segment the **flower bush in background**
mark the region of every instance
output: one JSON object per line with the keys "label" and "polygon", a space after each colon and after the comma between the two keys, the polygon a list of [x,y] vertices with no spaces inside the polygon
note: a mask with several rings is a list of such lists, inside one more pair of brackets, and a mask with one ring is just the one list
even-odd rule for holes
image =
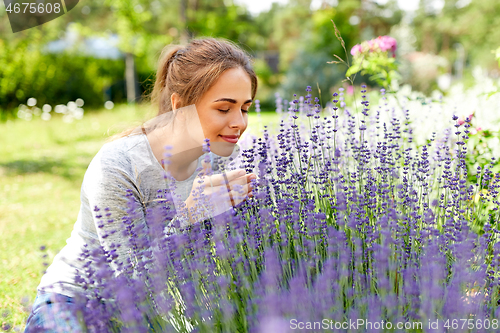
{"label": "flower bush in background", "polygon": [[373,53],[376,52],[388,52],[390,56],[395,57],[396,55],[397,43],[395,39],[389,36],[380,36],[375,39],[369,40],[370,41],[365,41],[360,44],[355,45],[351,50],[351,55],[355,56],[355,57],[367,52]]}
{"label": "flower bush in background", "polygon": [[[289,332],[298,322],[323,325],[318,330],[336,330],[336,323],[364,320],[354,331],[373,332],[373,323],[385,322],[385,331],[414,332],[430,331],[429,323],[439,322],[439,331],[496,332],[499,328],[499,263],[498,196],[500,173],[493,173],[489,164],[474,171],[475,181],[471,183],[466,163],[472,119],[452,117],[449,130],[433,134],[424,145],[419,145],[413,140],[417,127],[410,121],[412,110],[405,107],[397,111],[383,91],[378,105],[371,106],[365,89],[361,90],[362,100],[353,105],[342,104],[344,91],[334,92],[332,107],[324,113],[308,87],[305,97],[294,97],[287,112],[279,100],[282,118],[278,134],[272,136],[266,128],[261,136],[247,136],[240,142],[244,151],[238,165],[260,176],[252,197],[235,209],[172,234],[161,232],[175,213],[168,193],[158,193],[158,209],[147,213],[148,231],[136,230],[134,222],[136,207],[130,205],[129,218],[119,221],[106,220],[106,207],[95,207],[102,219],[98,227],[112,223],[128,237],[133,249],[127,262],[119,263],[126,273],[116,277],[108,264],[116,260],[114,247],[83,255],[89,268],[78,277],[90,292],[79,300],[82,322],[89,332],[116,331],[146,332],[150,329],[159,332]],[[474,330],[456,328],[456,317],[474,322]],[[397,322],[412,323],[412,328],[396,329]]]}
{"label": "flower bush in background", "polygon": [[389,36],[380,36],[376,38],[356,45],[351,50],[351,54],[353,57],[353,63],[347,71],[345,76],[349,77],[354,74],[360,72],[364,75],[366,74],[370,75],[370,79],[372,80],[382,87],[388,90],[393,88],[393,83],[401,76],[397,73],[398,67],[395,59],[397,47],[397,43],[395,39]]}
{"label": "flower bush in background", "polygon": [[[411,110],[408,114],[408,122],[411,123],[413,139],[419,147],[427,143],[434,134],[442,135],[446,132],[452,132],[451,127],[455,124],[452,120],[453,115],[458,116],[458,124],[463,128],[465,124],[465,119],[469,118],[471,127],[467,144],[468,152],[466,159],[470,180],[473,181],[473,174],[478,167],[482,168],[491,163],[493,158],[500,156],[500,142],[498,129],[500,125],[500,118],[497,109],[500,104],[500,95],[498,89],[500,81],[489,78],[477,67],[473,72],[473,87],[467,88],[460,82],[454,84],[445,95],[435,90],[431,96],[426,96],[420,92],[412,90],[408,85],[401,86],[395,93],[386,95],[389,110],[394,108],[394,113],[381,114],[381,121],[389,122],[391,116],[405,117],[406,110]],[[500,164],[495,159],[491,170],[496,173],[500,171]],[[378,95],[374,92],[371,96],[375,99]]]}

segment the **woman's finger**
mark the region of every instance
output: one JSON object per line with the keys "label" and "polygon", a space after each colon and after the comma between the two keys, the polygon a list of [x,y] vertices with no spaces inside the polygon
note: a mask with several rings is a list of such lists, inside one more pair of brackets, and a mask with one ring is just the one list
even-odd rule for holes
{"label": "woman's finger", "polygon": [[258,179],[257,175],[250,173],[251,174],[246,174],[231,181],[229,183],[230,186],[239,185],[244,185],[250,183],[254,179]]}
{"label": "woman's finger", "polygon": [[232,205],[233,203],[236,204],[246,199],[253,188],[251,183],[244,184],[246,185],[236,184],[228,187],[225,185],[216,186],[212,187],[207,187],[204,193],[209,196],[207,198],[211,204],[215,205],[226,204]]}
{"label": "woman's finger", "polygon": [[252,181],[250,180],[257,179],[258,179],[257,175],[253,173],[248,174],[246,175],[247,179],[247,183],[249,183]]}
{"label": "woman's finger", "polygon": [[236,205],[237,204],[247,199],[252,190],[252,186],[249,182],[248,184],[241,186],[243,185],[237,185],[234,187],[232,187],[230,193],[229,191],[230,197],[232,197]]}
{"label": "woman's finger", "polygon": [[236,169],[238,170],[234,170],[220,174],[215,174],[211,176],[212,185],[215,186],[225,185],[226,183],[226,178],[228,183],[230,184],[235,184],[240,182],[244,185],[244,179],[234,182],[238,179],[244,177],[246,173],[244,169]]}
{"label": "woman's finger", "polygon": [[[203,177],[203,183],[199,184],[197,193],[194,195],[196,200],[201,200],[197,202],[199,206],[204,206],[211,215],[215,216],[226,211],[232,207],[236,207],[248,198],[254,196],[251,194],[252,188],[252,184],[247,182],[249,178],[245,175],[232,180],[228,185],[224,183],[220,185],[214,185],[214,177],[217,184],[220,181],[215,178],[222,175],[213,175],[211,176]],[[235,171],[229,176],[234,177]],[[200,196],[198,191],[200,191],[204,194]],[[212,184],[209,183],[212,178]]]}
{"label": "woman's finger", "polygon": [[201,163],[202,169],[202,173],[205,175],[211,175],[212,173],[212,166],[210,160],[209,162],[205,162],[205,155],[202,159]]}

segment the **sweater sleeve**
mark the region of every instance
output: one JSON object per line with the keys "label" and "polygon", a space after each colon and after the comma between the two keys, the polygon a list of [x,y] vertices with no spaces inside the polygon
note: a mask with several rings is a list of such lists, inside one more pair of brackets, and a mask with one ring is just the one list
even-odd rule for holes
{"label": "sweater sleeve", "polygon": [[92,161],[85,175],[82,186],[82,204],[87,206],[88,216],[83,221],[82,227],[95,234],[98,241],[103,249],[113,254],[113,259],[110,264],[112,269],[118,274],[130,267],[132,254],[140,248],[142,244],[138,242],[139,238],[130,236],[147,235],[147,227],[145,219],[145,212],[141,194],[130,169],[130,161],[124,151],[101,150]]}

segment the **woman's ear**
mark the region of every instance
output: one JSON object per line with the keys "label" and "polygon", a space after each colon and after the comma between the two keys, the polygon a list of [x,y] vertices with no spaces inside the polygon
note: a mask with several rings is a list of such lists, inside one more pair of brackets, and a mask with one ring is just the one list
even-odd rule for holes
{"label": "woman's ear", "polygon": [[171,96],[171,100],[172,110],[175,110],[180,108],[181,106],[181,99],[179,95],[179,94],[174,92]]}

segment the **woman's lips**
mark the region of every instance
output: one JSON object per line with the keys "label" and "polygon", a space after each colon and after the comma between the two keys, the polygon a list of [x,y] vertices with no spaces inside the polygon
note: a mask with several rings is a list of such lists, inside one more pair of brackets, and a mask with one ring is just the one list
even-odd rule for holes
{"label": "woman's lips", "polygon": [[226,141],[232,143],[237,143],[238,139],[238,137],[236,136],[224,136],[220,135],[221,138]]}

